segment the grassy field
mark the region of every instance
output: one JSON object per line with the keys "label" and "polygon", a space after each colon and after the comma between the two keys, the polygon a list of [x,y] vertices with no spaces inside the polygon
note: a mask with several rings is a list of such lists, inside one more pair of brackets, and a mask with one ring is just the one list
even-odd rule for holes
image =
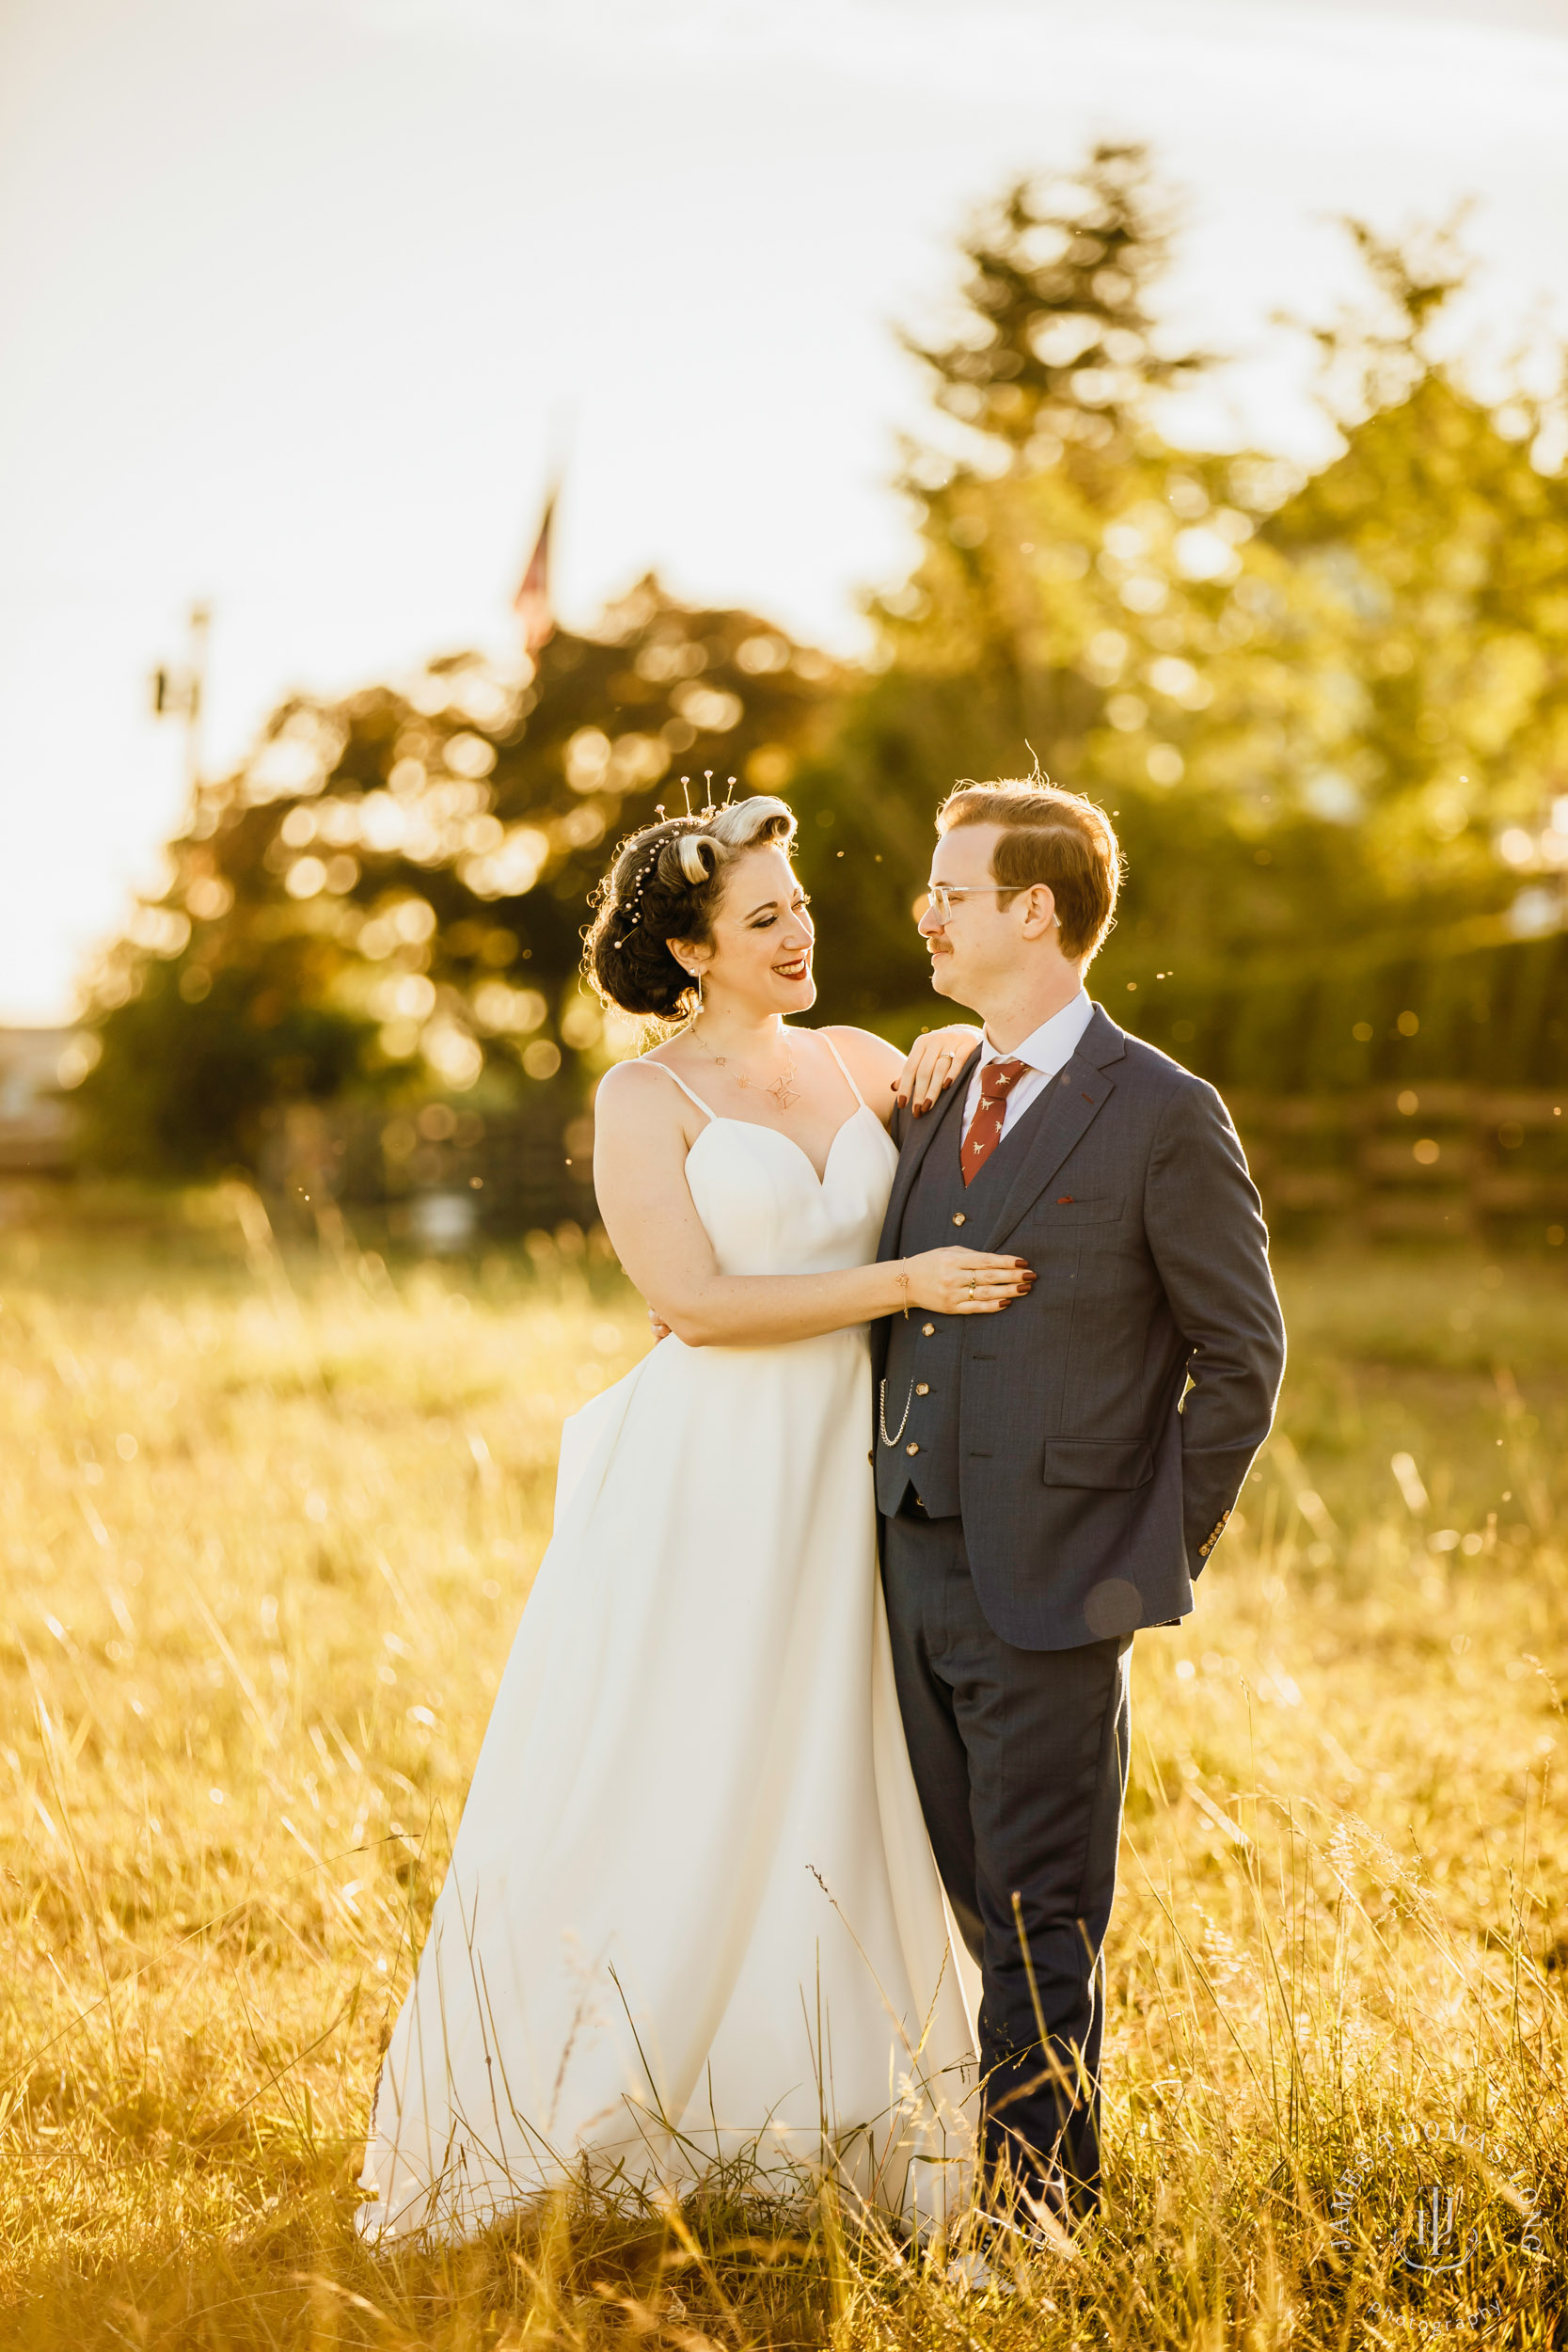
{"label": "grassy field", "polygon": [[1559,1259],[1318,1258],[1281,1265],[1294,1352],[1283,1418],[1184,1629],[1141,1637],[1134,1661],[1135,1760],[1110,1969],[1107,2212],[1076,2247],[972,2296],[832,2205],[773,2207],[733,2175],[674,2213],[617,2214],[580,2195],[476,2249],[375,2260],[353,2237],[354,2180],[377,2051],[430,1906],[510,1636],[546,1537],[559,1420],[642,1350],[640,1306],[581,1248],[392,1272],[348,1248],[285,1263],[248,1197],[233,1193],[142,1235],[15,1224],[0,1239],[5,1776],[0,2340],[34,2348],[489,2345],[1194,2346],[1557,2343],[1568,2273],[1564,1729],[1568,1280]]}

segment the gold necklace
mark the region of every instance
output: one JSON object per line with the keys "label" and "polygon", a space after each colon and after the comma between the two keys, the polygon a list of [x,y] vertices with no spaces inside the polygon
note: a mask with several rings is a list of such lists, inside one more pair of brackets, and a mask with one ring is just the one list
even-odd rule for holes
{"label": "gold necklace", "polygon": [[[800,1097],[795,1082],[798,1074],[797,1066],[791,1058],[776,1082],[766,1086],[754,1081],[739,1071],[732,1073],[741,1089],[765,1091],[777,1104],[781,1111],[786,1111]],[[728,1066],[727,1057],[718,1053],[700,1033],[693,1023],[688,1031],[721,1068]]]}

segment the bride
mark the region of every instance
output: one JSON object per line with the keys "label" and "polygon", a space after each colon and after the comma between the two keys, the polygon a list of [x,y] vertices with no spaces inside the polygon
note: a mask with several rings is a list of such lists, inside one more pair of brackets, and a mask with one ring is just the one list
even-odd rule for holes
{"label": "bride", "polygon": [[949,1928],[904,1743],[877,1569],[867,1322],[897,1311],[1000,1312],[1033,1279],[1019,1261],[955,1247],[883,1265],[873,1262],[897,1153],[886,1129],[896,1095],[921,1105],[974,1040],[969,1030],[926,1038],[910,1062],[865,1031],[785,1027],[815,1002],[809,905],[790,868],[795,818],[780,800],[763,797],[649,826],[624,844],[603,886],[586,959],[601,995],[631,1014],[688,1023],[654,1051],[608,1073],[596,1095],[595,1184],[603,1220],[626,1273],[673,1334],[563,1429],[554,1529],[499,1688],[427,1942],[384,2059],[362,2175],[366,2234],[466,2236],[570,2174],[666,2190],[737,2156],[789,2184],[829,2170],[867,2203],[912,2220],[947,2212],[967,2188],[974,1978]]}

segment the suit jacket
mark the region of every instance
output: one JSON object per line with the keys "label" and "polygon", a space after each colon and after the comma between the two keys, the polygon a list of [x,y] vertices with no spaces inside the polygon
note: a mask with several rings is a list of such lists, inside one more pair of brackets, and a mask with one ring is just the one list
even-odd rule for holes
{"label": "suit jacket", "polygon": [[[983,1184],[965,1241],[1025,1258],[1038,1277],[1032,1295],[991,1316],[958,1318],[959,1375],[945,1409],[957,1415],[961,1518],[975,1591],[992,1629],[1018,1647],[1065,1648],[1180,1617],[1193,1608],[1193,1582],[1214,1548],[1272,1419],[1285,1359],[1285,1336],[1259,1199],[1227,1111],[1213,1088],[1117,1026],[1099,1006],[1073,1057],[1019,1124],[1017,1155],[1008,1136],[990,1176],[1009,1157],[1006,1184]],[[958,1152],[972,1057],[935,1112],[895,1123],[901,1152],[878,1254],[897,1258],[905,1209],[927,1152]],[[872,1325],[875,1376],[885,1373],[889,1325]]]}

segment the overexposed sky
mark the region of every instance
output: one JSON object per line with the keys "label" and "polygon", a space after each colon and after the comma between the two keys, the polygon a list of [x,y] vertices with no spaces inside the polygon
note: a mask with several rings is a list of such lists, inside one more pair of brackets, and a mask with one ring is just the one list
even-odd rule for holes
{"label": "overexposed sky", "polygon": [[930,314],[953,280],[952,238],[967,209],[1016,171],[1072,163],[1095,135],[1146,137],[1184,199],[1186,225],[1167,299],[1174,330],[1239,358],[1195,425],[1303,453],[1317,445],[1306,351],[1270,331],[1275,310],[1323,312],[1352,282],[1334,215],[1354,210],[1387,230],[1477,197],[1469,236],[1484,265],[1466,326],[1504,344],[1540,307],[1568,334],[1568,0],[6,0],[0,10],[0,1020],[62,1017],[82,955],[148,880],[182,806],[180,742],[148,716],[147,673],[181,649],[191,597],[214,604],[208,760],[231,762],[283,691],[341,689],[458,644],[501,643],[554,435],[570,449],[558,548],[559,602],[578,621],[650,565],[692,599],[748,601],[806,636],[852,646],[858,589],[898,575],[908,526],[889,487],[898,429],[919,425],[925,394],[892,329]]}

